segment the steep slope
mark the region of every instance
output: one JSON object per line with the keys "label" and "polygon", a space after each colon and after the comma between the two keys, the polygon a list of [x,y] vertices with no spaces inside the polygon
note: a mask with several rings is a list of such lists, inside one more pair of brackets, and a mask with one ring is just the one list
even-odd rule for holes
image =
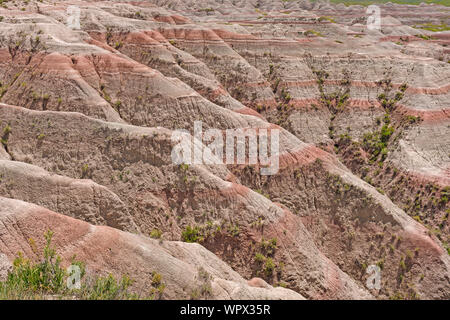
{"label": "steep slope", "polygon": [[[53,211],[92,223],[148,235],[154,230],[160,230],[165,240],[185,239],[186,231],[193,228],[197,240],[245,278],[261,277],[271,284],[286,286],[309,299],[409,298],[442,299],[449,298],[450,259],[444,247],[448,239],[449,132],[448,85],[450,67],[439,59],[443,45],[413,35],[428,34],[388,19],[383,33],[355,31],[359,26],[348,19],[365,11],[354,7],[340,10],[338,23],[319,17],[335,7],[305,2],[242,1],[222,4],[214,1],[125,3],[112,1],[80,2],[81,31],[67,27],[67,3],[30,2],[24,13],[13,6],[0,9],[0,40],[0,129],[3,135],[0,150],[0,195],[37,204]],[[172,162],[173,130],[186,129],[192,134],[193,121],[202,121],[203,129],[280,129],[280,170],[273,176],[260,176],[260,165],[239,164],[178,166]],[[382,290],[365,290],[366,267],[377,263],[382,269]],[[205,250],[165,241],[163,246],[176,259],[181,250]],[[115,233],[128,240],[131,235],[114,230],[101,234],[105,241]],[[276,297],[301,297],[292,293],[270,289]],[[409,44],[425,42],[428,51],[421,53]],[[114,259],[97,266],[97,270],[114,268]],[[186,297],[186,292],[174,291],[168,297]],[[201,140],[195,140],[195,150],[206,149]],[[217,297],[231,298],[218,288]],[[137,252],[132,258],[141,261],[143,252]],[[188,281],[172,274],[171,281]],[[18,207],[16,215],[28,207]],[[212,259],[211,268],[220,263]]]}
{"label": "steep slope", "polygon": [[[0,248],[7,257],[1,257],[2,264],[6,265],[3,259],[13,257],[19,250],[31,258],[36,257],[44,244],[42,235],[50,228],[55,233],[54,244],[57,251],[62,253],[62,258],[68,261],[75,255],[82,261],[87,261],[87,273],[91,275],[111,273],[120,276],[127,273],[134,279],[133,290],[143,295],[148,294],[151,284],[153,271],[160,273],[166,285],[162,298],[189,298],[204,285],[209,286],[205,298],[224,299],[304,299],[299,294],[284,288],[274,288],[260,281],[264,287],[251,286],[234,271],[214,255],[199,245],[179,242],[163,242],[106,227],[96,226],[58,214],[38,206],[12,199],[0,198],[1,244]],[[30,245],[29,239],[32,239],[36,249]]]}

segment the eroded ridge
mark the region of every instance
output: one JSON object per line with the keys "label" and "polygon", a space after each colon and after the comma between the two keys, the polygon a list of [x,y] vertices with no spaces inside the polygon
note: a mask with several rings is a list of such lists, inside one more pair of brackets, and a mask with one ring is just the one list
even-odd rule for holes
{"label": "eroded ridge", "polygon": [[[381,5],[381,30],[367,30],[365,7],[304,1],[164,1],[100,1],[54,2],[33,0],[22,3],[2,2],[0,17],[0,223],[0,266],[8,265],[20,250],[30,259],[37,256],[27,239],[39,240],[47,229],[53,229],[57,246],[67,258],[74,254],[84,259],[91,274],[130,274],[138,280],[133,289],[141,293],[152,287],[151,272],[161,273],[168,286],[161,298],[263,299],[371,299],[375,298],[448,299],[450,294],[449,224],[450,170],[450,77],[448,31],[431,31],[429,25],[448,19],[448,8],[436,5],[404,6],[392,4]],[[173,162],[173,133],[183,129],[193,136],[193,151],[212,147],[193,132],[194,123],[201,121],[204,130],[255,132],[279,132],[279,169],[274,175],[260,175],[261,163],[230,163],[217,165],[201,163],[179,164]],[[367,266],[375,265],[383,271],[380,289],[367,288]]]}

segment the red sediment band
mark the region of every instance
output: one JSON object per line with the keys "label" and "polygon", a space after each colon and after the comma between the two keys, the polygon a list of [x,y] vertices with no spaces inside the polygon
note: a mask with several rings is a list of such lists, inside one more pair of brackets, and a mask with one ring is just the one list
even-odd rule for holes
{"label": "red sediment band", "polygon": [[206,88],[199,90],[197,90],[198,93],[209,98],[211,100],[215,100],[220,97],[223,96],[229,96],[228,92],[223,88],[220,86],[213,90],[210,90],[210,88]]}
{"label": "red sediment band", "polygon": [[167,23],[172,25],[176,25],[176,23],[172,16],[158,16],[154,17],[154,19],[155,21]]}
{"label": "red sediment band", "polygon": [[16,64],[16,65],[20,65],[24,66],[25,64],[34,65],[39,64],[42,60],[44,56],[49,55],[44,52],[39,52],[34,55],[30,61],[28,61],[30,55],[26,54],[19,53],[15,56],[14,61],[12,61],[11,56],[8,51],[7,49],[0,49],[0,63],[5,64],[11,64],[12,62]]}
{"label": "red sediment band", "polygon": [[189,18],[179,15],[171,15],[172,19],[174,20],[177,25],[183,24],[192,23],[192,19],[191,21]]}
{"label": "red sediment band", "polygon": [[418,87],[414,88],[414,87],[407,88],[406,92],[408,93],[419,94],[436,95],[447,94],[450,90],[450,84],[448,84],[446,85],[441,87],[435,88],[430,88]]}
{"label": "red sediment band", "polygon": [[317,84],[317,81],[315,80],[300,80],[298,81],[280,81],[279,86],[282,87],[292,88],[295,87],[308,87],[313,86]]}
{"label": "red sediment band", "polygon": [[218,36],[224,40],[262,40],[250,34],[241,34],[222,29],[213,29],[213,30],[217,35]]}
{"label": "red sediment band", "polygon": [[[450,90],[450,83],[441,87],[434,88],[418,87],[407,87],[406,93],[413,94],[419,94],[436,95],[447,94]],[[315,85],[317,83],[316,80],[302,80],[298,81],[281,81],[279,85],[283,87],[291,88],[298,87],[307,87]],[[350,86],[353,87],[372,88],[376,88],[377,86],[376,82],[372,81],[363,81],[355,80],[350,82]],[[340,85],[342,80],[324,80],[324,84],[329,85]],[[395,89],[399,89],[403,84],[394,84],[391,86]]]}
{"label": "red sediment band", "polygon": [[291,46],[296,48],[300,50],[302,46],[299,46],[299,43],[313,42],[313,39],[304,39],[308,41],[304,41],[301,39],[286,40],[280,39],[223,39],[226,43],[239,45],[240,44],[247,45],[251,45],[255,46],[255,49],[269,47],[271,47],[275,49],[281,46]]}
{"label": "red sediment band", "polygon": [[381,108],[381,104],[377,101],[371,101],[363,99],[349,99],[348,102],[348,106],[352,107],[353,108],[365,109],[376,108]]}
{"label": "red sediment band", "polygon": [[442,169],[441,173],[436,175],[421,173],[423,172],[418,172],[411,170],[405,171],[407,170],[402,170],[403,173],[408,176],[414,179],[415,183],[419,185],[422,184],[427,184],[431,182],[435,183],[443,187],[450,186],[450,168],[446,168],[448,169]]}
{"label": "red sediment band", "polygon": [[[106,43],[106,33],[97,31],[89,31],[88,33],[91,38],[98,43]],[[89,39],[85,41],[88,43],[91,43],[92,41],[93,40]]]}
{"label": "red sediment band", "polygon": [[293,98],[289,101],[288,105],[297,108],[301,108],[308,107],[314,104],[315,105],[320,105],[320,100],[316,98]]}
{"label": "red sediment band", "polygon": [[7,49],[0,49],[0,63],[10,62],[11,58],[11,57]]}
{"label": "red sediment band", "polygon": [[411,250],[415,250],[417,248],[421,249],[419,254],[428,256],[431,258],[436,255],[439,256],[444,254],[444,250],[434,241],[426,234],[427,230],[422,226],[420,225],[421,228],[419,230],[411,228],[411,229],[407,228],[407,230],[403,230],[400,234],[402,238],[407,241],[402,242],[403,246],[408,246]]}
{"label": "red sediment band", "polygon": [[118,55],[109,53],[101,53],[94,56],[89,55],[77,57],[75,67],[78,70],[83,69],[84,66],[87,66],[92,63],[91,58],[98,58],[98,63],[101,64],[102,70],[106,70],[107,73],[134,73],[151,74],[155,76],[159,73],[151,68],[145,65],[139,63],[132,60],[126,59]]}
{"label": "red sediment band", "polygon": [[[373,108],[381,108],[381,104],[377,101],[372,101],[361,99],[349,99],[348,102],[347,106],[349,107],[361,109],[363,110]],[[298,99],[294,98],[289,101],[289,105],[294,107],[301,108],[308,107],[314,104],[314,105],[318,106],[322,106],[320,99],[316,98],[312,98]]]}
{"label": "red sediment band", "polygon": [[307,42],[312,40],[306,39],[287,40],[282,38],[262,39],[250,34],[241,34],[222,29],[211,29],[213,30],[204,29],[200,30],[196,29],[175,29],[163,28],[159,31],[168,39],[173,39],[195,41],[214,41],[227,42],[239,41],[252,42],[256,44],[261,44],[268,45],[272,44],[281,45],[295,45],[301,42]]}
{"label": "red sediment band", "polygon": [[243,104],[248,105],[261,105],[266,107],[273,108],[277,106],[278,105],[275,99],[276,98],[261,98],[259,99],[258,99],[250,101],[241,101]]}
{"label": "red sediment band", "polygon": [[[316,98],[304,98],[302,99],[294,98],[289,101],[288,105],[295,108],[302,108],[309,107],[313,105],[320,106],[322,106],[320,99]],[[362,99],[349,99],[348,102],[347,106],[349,107],[363,109],[369,109],[374,107],[378,108],[382,107],[378,101],[370,101]]]}
{"label": "red sediment band", "polygon": [[42,57],[42,62],[39,64],[37,69],[48,74],[65,75],[72,74],[76,72],[73,67],[72,59],[69,56],[55,52]]}
{"label": "red sediment band", "polygon": [[234,198],[237,196],[246,197],[250,194],[250,189],[240,184],[234,183],[232,181],[231,186],[230,186],[220,190],[221,195],[225,197],[226,198]]}
{"label": "red sediment band", "polygon": [[280,154],[279,161],[279,166],[281,170],[288,167],[293,167],[297,165],[304,166],[312,163],[318,159],[322,160],[327,163],[331,164],[336,163],[337,160],[332,155],[321,149],[309,144],[295,151],[291,151]]}
{"label": "red sediment band", "polygon": [[447,33],[437,33],[432,35],[432,38],[442,40],[450,40],[450,32],[445,32]]}
{"label": "red sediment band", "polygon": [[[120,37],[121,41],[131,44],[146,45],[158,45],[167,41],[159,32],[151,30],[145,31],[140,31],[125,33],[113,33],[113,36],[117,36]],[[102,43],[105,47],[106,40],[106,33],[102,32],[92,31],[89,34],[91,38],[97,41],[97,43]],[[109,49],[111,47],[106,45]],[[89,39],[87,42],[89,43]]]}
{"label": "red sediment band", "polygon": [[[450,110],[449,108],[438,110],[416,110],[406,106],[398,104],[395,112],[407,116],[411,116],[420,117],[423,123],[440,123],[445,122],[450,120]],[[347,106],[353,108],[357,108],[362,110],[366,110],[372,108],[382,108],[381,104],[377,101],[370,101],[362,99],[349,99]],[[299,108],[303,108],[308,107],[312,105],[321,106],[320,100],[315,98],[299,99],[294,98],[290,100],[289,105],[293,107]]]}
{"label": "red sediment band", "polygon": [[153,30],[147,30],[142,32],[146,34],[146,35],[157,41],[161,43],[163,43],[167,42],[167,40],[160,32]]}
{"label": "red sediment band", "polygon": [[[24,210],[13,216],[11,223],[17,223],[23,226],[21,229],[20,237],[8,237],[8,233],[0,235],[0,251],[5,253],[12,258],[16,255],[18,251],[22,251],[29,257],[36,256],[27,242],[28,239],[40,239],[42,235],[41,231],[51,229],[56,232],[54,244],[58,245],[60,236],[64,238],[64,243],[71,242],[75,242],[84,236],[89,233],[90,228],[88,223],[42,208],[30,206],[29,210]],[[21,237],[24,243],[21,243]]]}
{"label": "red sediment band", "polygon": [[255,116],[259,118],[264,119],[264,117],[256,111],[250,108],[246,107],[244,107],[244,108],[236,110],[232,110],[240,114]]}
{"label": "red sediment band", "polygon": [[315,40],[308,38],[296,38],[294,39],[296,42],[303,43],[312,42]]}
{"label": "red sediment band", "polygon": [[397,105],[396,112],[402,114],[406,116],[411,116],[420,117],[421,120],[426,123],[441,123],[450,121],[450,108],[443,109],[439,110],[417,110],[409,108],[403,105]]}
{"label": "red sediment band", "polygon": [[260,88],[269,87],[271,86],[269,82],[267,81],[259,81],[257,82],[247,82],[239,84],[241,85],[248,88]]}
{"label": "red sediment band", "polygon": [[160,44],[160,41],[158,41],[154,39],[148,34],[144,32],[130,32],[124,37],[123,41],[130,44],[147,45],[153,45]]}
{"label": "red sediment band", "polygon": [[91,38],[93,39],[90,39],[86,40],[86,43],[94,45],[110,52],[115,52],[115,50],[104,42],[101,41],[97,39]]}
{"label": "red sediment band", "polygon": [[191,40],[203,40],[223,42],[223,41],[214,31],[206,29],[185,29],[187,28],[179,29],[174,29],[162,28],[158,31],[167,39]]}

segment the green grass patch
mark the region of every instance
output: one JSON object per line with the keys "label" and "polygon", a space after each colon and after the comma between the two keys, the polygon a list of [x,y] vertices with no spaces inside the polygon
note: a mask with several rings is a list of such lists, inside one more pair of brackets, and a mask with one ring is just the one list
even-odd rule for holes
{"label": "green grass patch", "polygon": [[442,22],[440,25],[428,23],[414,26],[415,28],[435,32],[439,32],[446,31],[450,30],[450,28],[446,23]]}
{"label": "green grass patch", "polygon": [[[13,263],[12,269],[8,273],[6,280],[0,282],[0,300],[41,300],[46,299],[107,300],[153,299],[156,296],[150,291],[148,296],[144,297],[129,291],[134,280],[125,275],[121,279],[117,279],[111,274],[105,277],[88,278],[84,279],[86,274],[84,262],[78,261],[73,257],[71,263],[72,266],[77,266],[80,272],[79,276],[80,284],[79,288],[69,288],[68,283],[71,283],[73,274],[69,274],[69,271],[62,267],[62,259],[51,245],[53,235],[53,231],[49,231],[44,234],[46,242],[42,255],[35,261],[25,258],[21,252],[18,253],[16,258]],[[30,245],[34,253],[38,252],[34,241],[30,239]],[[158,288],[164,286],[159,275],[158,282]]]}

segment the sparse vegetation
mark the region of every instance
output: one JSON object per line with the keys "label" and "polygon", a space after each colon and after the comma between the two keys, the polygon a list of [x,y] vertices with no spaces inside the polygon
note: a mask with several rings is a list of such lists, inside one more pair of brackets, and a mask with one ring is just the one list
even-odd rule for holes
{"label": "sparse vegetation", "polygon": [[8,123],[3,130],[3,133],[1,139],[1,143],[7,148],[9,136],[12,131],[12,129],[10,125]]}
{"label": "sparse vegetation", "polygon": [[150,237],[154,239],[160,239],[162,235],[162,231],[161,231],[158,229],[153,229],[150,234]]}
{"label": "sparse vegetation", "polygon": [[[47,299],[51,297],[59,299],[84,299],[93,300],[140,299],[140,296],[129,291],[132,281],[128,276],[123,276],[119,281],[111,274],[105,277],[98,277],[94,279],[84,279],[86,273],[84,263],[76,260],[73,256],[71,264],[80,267],[80,279],[83,283],[79,289],[69,289],[66,284],[70,274],[61,266],[62,260],[52,245],[53,232],[49,231],[44,235],[46,243],[41,256],[38,263],[26,258],[19,252],[13,264],[13,268],[9,272],[6,280],[0,283],[0,300],[7,299]],[[33,240],[30,239],[30,245],[37,255],[38,252]]]}
{"label": "sparse vegetation", "polygon": [[187,226],[185,230],[182,233],[181,237],[182,241],[192,243],[196,242],[200,242],[204,240],[204,238],[202,235],[202,233],[199,227],[195,226],[194,227],[188,226]]}
{"label": "sparse vegetation", "polygon": [[81,177],[84,178],[88,176],[89,170],[89,165],[87,164],[83,164],[83,166],[81,168],[81,173],[82,171]]}

